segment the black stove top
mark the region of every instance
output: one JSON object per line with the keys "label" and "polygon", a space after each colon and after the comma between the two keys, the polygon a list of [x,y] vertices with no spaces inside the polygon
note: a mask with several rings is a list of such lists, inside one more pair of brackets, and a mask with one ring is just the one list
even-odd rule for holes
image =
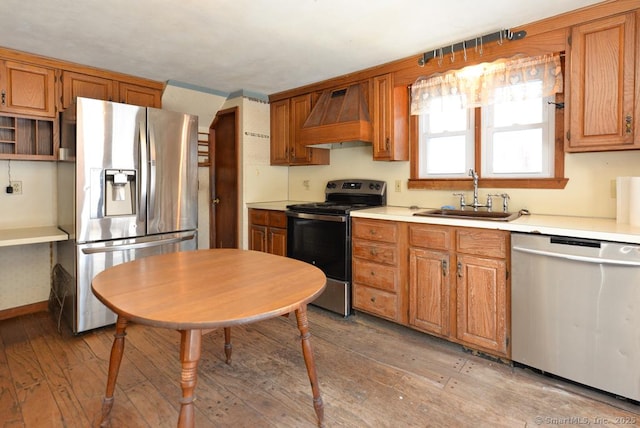
{"label": "black stove top", "polygon": [[343,180],[333,180],[328,182],[325,189],[325,194],[326,200],[322,202],[313,202],[300,204],[296,204],[287,206],[288,210],[301,213],[318,214],[348,214],[350,211],[360,209],[386,205],[386,184],[384,181],[355,179],[345,179]]}
{"label": "black stove top", "polygon": [[372,205],[362,204],[349,204],[333,202],[313,202],[311,203],[296,204],[287,206],[287,209],[302,213],[323,214],[321,213],[332,214],[347,214],[353,210],[372,207]]}

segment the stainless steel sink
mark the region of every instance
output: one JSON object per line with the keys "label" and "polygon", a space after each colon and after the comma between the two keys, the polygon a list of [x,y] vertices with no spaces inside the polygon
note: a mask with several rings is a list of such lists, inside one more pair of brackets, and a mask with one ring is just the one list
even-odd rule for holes
{"label": "stainless steel sink", "polygon": [[434,209],[415,213],[412,215],[417,216],[448,218],[471,219],[479,220],[500,221],[508,222],[518,218],[522,214],[519,212],[496,212],[480,211],[466,210],[444,209]]}

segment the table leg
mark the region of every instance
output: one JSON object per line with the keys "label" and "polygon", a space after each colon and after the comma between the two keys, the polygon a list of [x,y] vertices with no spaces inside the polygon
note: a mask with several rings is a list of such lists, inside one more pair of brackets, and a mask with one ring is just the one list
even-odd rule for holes
{"label": "table leg", "polygon": [[181,330],[181,342],[180,357],[182,366],[181,379],[182,397],[181,402],[181,406],[178,423],[178,428],[191,428],[195,426],[194,405],[193,407],[194,393],[197,381],[197,367],[201,352],[201,346],[202,330]]}
{"label": "table leg", "polygon": [[301,334],[301,342],[303,355],[309,378],[311,385],[313,397],[313,404],[318,421],[318,426],[322,428],[324,421],[324,407],[320,392],[319,384],[317,378],[316,368],[310,341],[311,334],[308,327],[307,310],[306,305],[303,305],[295,311],[297,322],[297,324]]}
{"label": "table leg", "polygon": [[124,350],[124,341],[126,334],[127,320],[121,316],[118,316],[116,323],[116,331],[114,335],[114,340],[111,351],[110,356],[108,376],[105,396],[103,400],[101,412],[101,427],[105,427],[109,425],[109,417],[114,401],[114,392],[117,378]]}
{"label": "table leg", "polygon": [[225,327],[224,330],[224,335],[225,339],[224,348],[226,359],[226,364],[230,364],[231,362],[232,349],[231,338],[231,332],[230,327]]}

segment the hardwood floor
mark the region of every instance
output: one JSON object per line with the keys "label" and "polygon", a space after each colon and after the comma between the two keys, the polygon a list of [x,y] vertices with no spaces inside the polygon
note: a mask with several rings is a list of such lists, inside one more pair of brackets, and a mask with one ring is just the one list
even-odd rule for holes
{"label": "hardwood floor", "polygon": [[[601,424],[624,426],[639,425],[640,406],[581,387],[474,355],[453,344],[361,314],[346,319],[310,306],[309,317],[327,427],[514,427]],[[49,313],[41,313],[0,321],[0,427],[97,427],[114,328],[108,327],[74,337],[67,331],[59,333]],[[204,336],[196,392],[196,426],[201,427],[314,427],[315,423],[310,387],[303,361],[295,318],[278,318],[232,329],[233,360],[230,366],[224,363],[222,330],[217,330]],[[174,427],[177,421],[180,394],[179,379],[179,333],[132,324],[128,330],[112,415],[112,427]]]}

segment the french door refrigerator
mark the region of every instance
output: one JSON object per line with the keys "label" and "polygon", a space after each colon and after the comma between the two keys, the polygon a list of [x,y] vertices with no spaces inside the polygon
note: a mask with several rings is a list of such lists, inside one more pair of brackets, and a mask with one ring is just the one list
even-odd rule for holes
{"label": "french door refrigerator", "polygon": [[112,266],[147,256],[179,251],[195,250],[197,246],[197,116],[79,97],[74,105],[61,114],[61,159],[57,165],[58,224],[60,228],[69,234],[69,240],[57,243],[57,263],[54,269],[52,293],[57,303],[59,320],[65,318],[75,334],[114,323],[116,315],[95,298],[91,290],[91,280],[100,272]]}

